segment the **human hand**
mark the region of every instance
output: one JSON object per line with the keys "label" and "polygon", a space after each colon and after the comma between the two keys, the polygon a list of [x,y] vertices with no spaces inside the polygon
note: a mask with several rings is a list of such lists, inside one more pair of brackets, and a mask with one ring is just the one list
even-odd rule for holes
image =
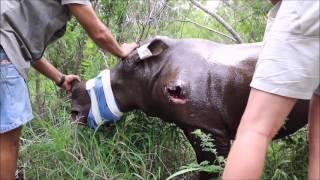
{"label": "human hand", "polygon": [[61,88],[68,92],[70,92],[72,87],[72,83],[73,81],[77,81],[79,82],[81,81],[79,76],[71,74],[72,75],[65,75],[65,80],[61,86]]}
{"label": "human hand", "polygon": [[125,43],[121,45],[122,54],[121,57],[122,59],[125,58],[133,51],[137,48],[138,48],[139,45],[136,43],[131,43],[127,44],[129,43]]}

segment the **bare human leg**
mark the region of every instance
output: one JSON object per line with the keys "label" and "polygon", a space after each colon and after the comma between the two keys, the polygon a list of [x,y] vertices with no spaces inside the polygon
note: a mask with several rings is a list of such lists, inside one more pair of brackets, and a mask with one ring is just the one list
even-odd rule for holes
{"label": "bare human leg", "polygon": [[309,120],[309,170],[308,179],[311,180],[319,180],[320,178],[319,170],[320,168],[320,117],[320,96],[314,95],[313,96],[310,103]]}
{"label": "bare human leg", "polygon": [[5,133],[1,134],[0,135],[0,179],[3,180],[10,180],[14,179],[15,172],[16,170],[17,158],[19,146],[19,140],[21,133],[21,131],[22,127],[20,127]]}
{"label": "bare human leg", "polygon": [[272,138],[277,132],[283,124],[286,117],[293,107],[297,99],[288,98],[272,94],[252,88],[250,94],[247,106],[243,116],[242,117],[237,133],[236,139],[229,154],[222,179],[228,180],[231,179],[259,179],[262,174],[265,156],[268,145]]}

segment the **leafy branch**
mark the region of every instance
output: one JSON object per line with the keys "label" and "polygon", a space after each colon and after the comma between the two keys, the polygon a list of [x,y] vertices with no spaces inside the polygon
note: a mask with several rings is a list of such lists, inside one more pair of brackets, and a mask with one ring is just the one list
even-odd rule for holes
{"label": "leafy branch", "polygon": [[239,34],[239,33],[236,32],[232,27],[232,26],[227,23],[221,16],[214,12],[212,12],[210,11],[198,2],[194,0],[190,0],[190,2],[201,10],[203,11],[214,18],[229,32],[234,38],[238,43],[242,43],[243,41]]}

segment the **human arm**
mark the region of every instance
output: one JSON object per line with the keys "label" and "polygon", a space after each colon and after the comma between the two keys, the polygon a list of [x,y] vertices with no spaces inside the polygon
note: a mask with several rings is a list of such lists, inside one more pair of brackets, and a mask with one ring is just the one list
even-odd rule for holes
{"label": "human arm", "polygon": [[88,34],[99,47],[103,49],[120,58],[124,58],[128,56],[130,52],[131,52],[136,48],[139,46],[136,43],[126,44],[119,45],[106,25],[105,26],[97,16],[93,8],[90,6],[79,4],[74,4],[76,3],[72,4],[67,5],[71,13],[75,16],[78,21]]}
{"label": "human arm", "polygon": [[53,81],[57,84],[60,82],[62,77],[65,76],[65,80],[61,86],[61,88],[67,91],[70,91],[72,86],[71,87],[71,82],[75,80],[80,81],[80,80],[79,76],[73,75],[65,75],[62,73],[51,64],[44,58],[41,58],[33,63],[32,65],[34,69],[35,69],[42,74],[48,78]]}

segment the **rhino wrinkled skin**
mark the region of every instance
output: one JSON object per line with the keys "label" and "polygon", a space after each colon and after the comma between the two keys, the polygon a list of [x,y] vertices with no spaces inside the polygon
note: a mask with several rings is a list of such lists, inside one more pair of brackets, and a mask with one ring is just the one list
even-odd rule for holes
{"label": "rhino wrinkled skin", "polygon": [[[261,47],[259,43],[251,44],[229,45],[221,44],[206,40],[196,39],[183,39],[179,40],[158,36],[145,42],[152,53],[151,57],[141,60],[136,50],[111,70],[111,83],[116,101],[121,111],[126,112],[138,109],[151,116],[156,116],[167,122],[172,122],[182,129],[195,151],[198,162],[206,161],[213,162],[216,157],[211,153],[201,151],[200,140],[191,133],[196,129],[200,129],[204,132],[212,135],[218,154],[226,157],[230,149],[230,141],[234,139],[238,125],[246,105],[250,89],[250,83]],[[299,100],[289,115],[285,125],[275,137],[280,138],[293,133],[307,124],[308,108],[308,100]],[[75,83],[72,90],[72,119],[85,124],[90,107],[90,99],[85,89],[85,83]],[[200,179],[207,179],[218,174],[200,173]]]}

